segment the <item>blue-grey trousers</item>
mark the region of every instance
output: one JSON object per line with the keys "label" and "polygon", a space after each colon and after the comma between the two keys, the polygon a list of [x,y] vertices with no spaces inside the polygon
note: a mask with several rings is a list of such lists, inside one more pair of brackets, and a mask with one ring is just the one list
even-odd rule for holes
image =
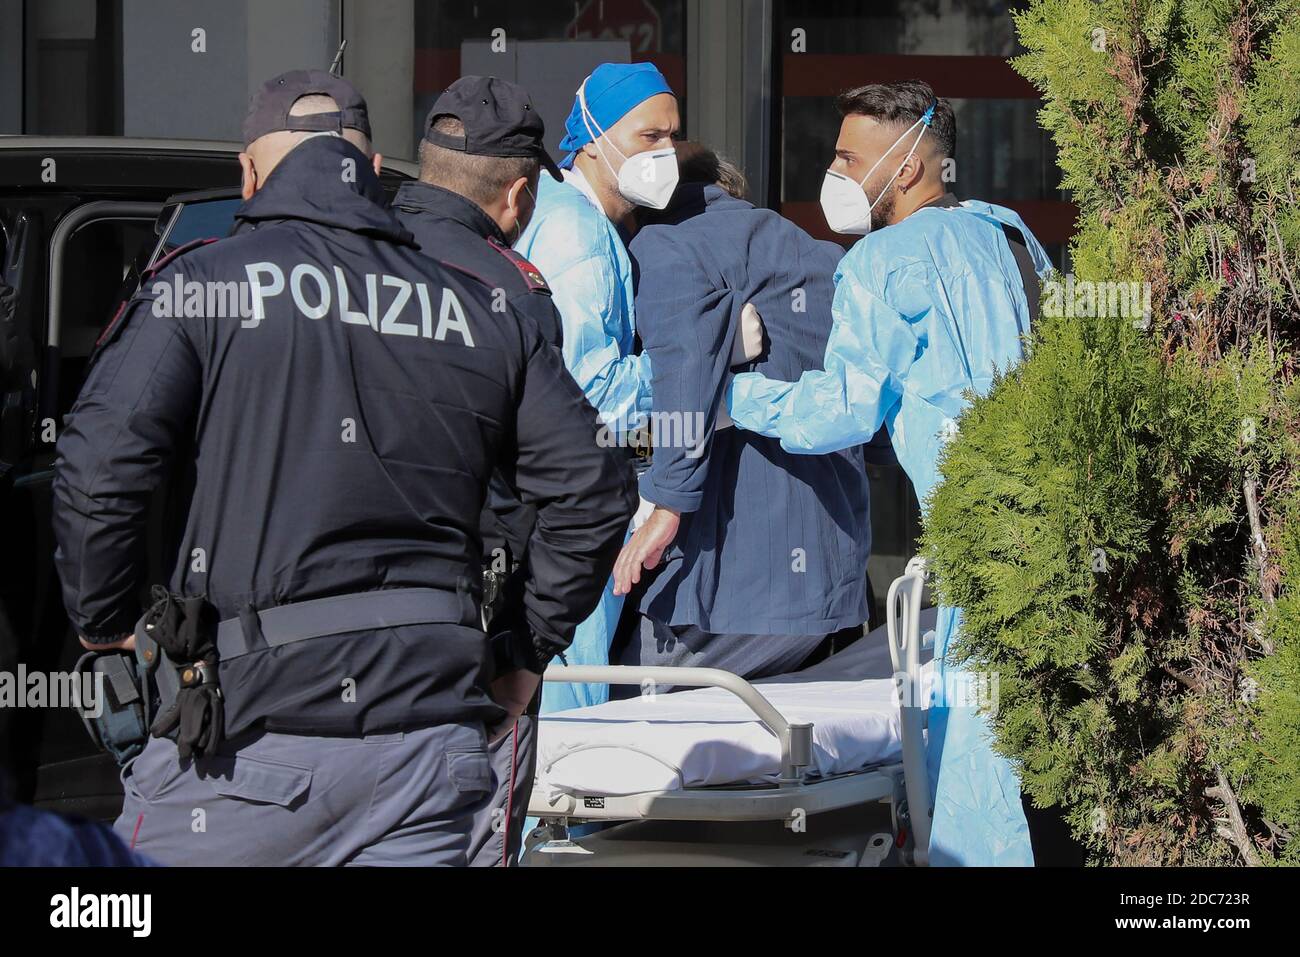
{"label": "blue-grey trousers", "polygon": [[521,848],[528,805],[534,780],[536,761],[536,714],[525,714],[519,718],[511,731],[491,748],[494,792],[489,802],[477,815],[471,832],[469,866],[516,866]]}
{"label": "blue-grey trousers", "polygon": [[182,762],[172,740],[151,738],[144,751],[123,770],[125,801],[114,830],[137,851],[159,863],[170,865],[258,866],[375,865],[459,866],[467,864],[474,818],[490,798],[493,782],[483,725],[471,723],[440,725],[411,731],[354,738],[313,736],[260,732],[226,742],[215,756]]}

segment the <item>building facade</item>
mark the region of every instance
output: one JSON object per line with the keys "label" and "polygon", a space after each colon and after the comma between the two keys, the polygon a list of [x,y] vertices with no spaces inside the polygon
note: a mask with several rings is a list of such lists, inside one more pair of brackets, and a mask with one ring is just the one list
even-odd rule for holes
{"label": "building facade", "polygon": [[[1007,63],[1018,51],[1009,2],[987,0],[221,0],[0,0],[0,134],[83,135],[236,140],[249,94],[264,78],[286,69],[330,66],[344,40],[340,71],[366,93],[377,149],[389,156],[414,159],[424,115],[438,93],[461,74],[493,74],[528,86],[547,122],[550,147],[557,145],[575,89],[592,67],[602,61],[652,61],[661,69],[681,99],[686,136],[712,145],[745,168],[755,202],[777,209],[815,235],[832,239],[817,202],[824,169],[830,164],[838,128],[835,94],[864,82],[924,78],[954,105],[959,131],[953,192],[1008,205],[1020,212],[1062,266],[1075,212],[1061,192],[1051,144],[1036,122],[1037,94]],[[882,585],[898,574],[915,544],[917,508],[901,470],[876,468],[874,581]]]}

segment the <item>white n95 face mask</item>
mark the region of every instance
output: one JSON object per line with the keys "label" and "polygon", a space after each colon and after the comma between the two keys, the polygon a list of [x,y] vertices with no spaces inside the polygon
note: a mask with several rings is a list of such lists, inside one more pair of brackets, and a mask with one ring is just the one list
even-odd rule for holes
{"label": "white n95 face mask", "polygon": [[[826,171],[820,196],[820,202],[829,227],[836,233],[854,235],[867,235],[872,230],[872,211],[886,193],[913,154],[930,123],[934,109],[932,105],[923,116],[900,136],[870,169],[860,182],[833,170]],[[866,182],[885,159],[917,126],[921,127],[908,152],[880,195],[873,201],[868,198],[864,188]]]}
{"label": "white n95 face mask", "polygon": [[861,184],[838,172],[827,169],[820,194],[820,202],[829,227],[836,233],[864,235],[870,232],[873,203],[867,197]]}
{"label": "white n95 face mask", "polygon": [[620,194],[629,201],[640,206],[661,210],[667,207],[678,185],[679,171],[675,149],[671,148],[645,152],[626,158],[618,173],[618,186]]}
{"label": "white n95 face mask", "polygon": [[620,195],[636,205],[661,210],[667,207],[678,184],[679,172],[675,149],[670,148],[643,152],[630,157],[625,156],[610,142],[611,147],[624,161],[619,170],[615,171],[599,143],[605,132],[597,126],[586,105],[585,80],[578,93],[583,120],[602,159],[617,179]]}

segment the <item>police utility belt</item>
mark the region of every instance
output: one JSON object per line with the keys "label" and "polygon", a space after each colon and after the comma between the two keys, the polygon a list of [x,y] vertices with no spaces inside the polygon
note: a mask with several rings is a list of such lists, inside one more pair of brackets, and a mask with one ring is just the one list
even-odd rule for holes
{"label": "police utility belt", "polygon": [[77,672],[103,675],[104,698],[80,713],[91,738],[123,766],[143,750],[149,735],[176,739],[181,758],[214,754],[223,737],[224,708],[217,663],[307,640],[352,632],[425,624],[462,622],[466,610],[462,596],[456,592],[429,588],[390,589],[342,595],[273,607],[259,611],[249,608],[237,617],[219,621],[207,598],[177,596],[156,585],[153,593],[154,603],[135,626],[136,651],[89,652],[78,661]]}

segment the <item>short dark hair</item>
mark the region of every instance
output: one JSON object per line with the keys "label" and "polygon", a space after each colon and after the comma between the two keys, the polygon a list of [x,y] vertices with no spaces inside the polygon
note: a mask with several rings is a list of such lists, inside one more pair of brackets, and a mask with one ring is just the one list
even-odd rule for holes
{"label": "short dark hair", "polygon": [[954,114],[948,101],[936,97],[929,84],[917,79],[898,82],[866,85],[840,94],[836,101],[841,116],[858,115],[872,117],[881,123],[898,127],[900,132],[916,123],[931,105],[935,103],[935,111],[929,131],[933,137],[942,156],[948,158],[954,157],[956,148],[956,126]]}
{"label": "short dark hair", "polygon": [[748,184],[743,171],[708,147],[698,142],[684,140],[675,143],[681,181],[716,185],[737,199],[747,199]]}
{"label": "short dark hair", "polygon": [[[421,141],[419,180],[440,186],[465,197],[481,206],[485,206],[495,202],[506,188],[520,178],[526,178],[534,184],[540,171],[540,161],[533,157],[498,157],[472,154]],[[448,115],[436,118],[432,129],[458,138],[465,135],[464,123],[456,117]]]}

